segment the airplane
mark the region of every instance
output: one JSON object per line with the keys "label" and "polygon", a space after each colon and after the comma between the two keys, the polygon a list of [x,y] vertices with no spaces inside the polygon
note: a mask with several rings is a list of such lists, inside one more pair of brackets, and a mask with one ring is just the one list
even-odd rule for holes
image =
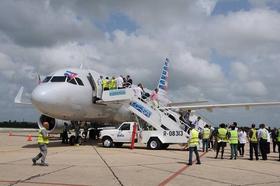
{"label": "airplane", "polygon": [[[107,92],[112,93],[117,90],[103,91],[100,78],[101,76],[106,77],[106,76],[93,70],[81,68],[65,68],[47,75],[43,81],[35,87],[31,95],[31,100],[27,101],[22,99],[23,91],[23,87],[21,87],[14,101],[19,104],[31,104],[42,113],[38,120],[39,129],[40,127],[41,129],[43,120],[47,120],[50,124],[49,132],[52,133],[62,131],[65,123],[71,124],[72,123],[79,126],[81,121],[86,122],[118,124],[127,121],[135,121],[135,116],[128,109],[130,102],[126,100],[108,101],[102,99],[102,94]],[[223,108],[244,107],[248,109],[251,107],[260,106],[267,106],[280,105],[280,102],[241,103],[221,104],[201,104],[208,101],[198,101],[190,102],[174,103],[169,99],[167,91],[168,84],[169,61],[167,57],[164,62],[159,81],[157,87],[159,91],[159,109],[168,111],[176,121],[180,119],[180,111],[203,109],[211,111],[216,108]],[[153,91],[145,88],[145,92],[151,93]],[[133,89],[137,85],[131,85],[131,87],[125,89]]]}

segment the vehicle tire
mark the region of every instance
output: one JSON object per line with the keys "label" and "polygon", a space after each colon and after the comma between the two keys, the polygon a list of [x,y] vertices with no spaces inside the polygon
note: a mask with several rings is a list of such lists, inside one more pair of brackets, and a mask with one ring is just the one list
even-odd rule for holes
{"label": "vehicle tire", "polygon": [[123,143],[117,142],[113,144],[115,145],[114,146],[118,148],[122,147],[123,145]]}
{"label": "vehicle tire", "polygon": [[103,147],[110,148],[108,147],[112,147],[113,143],[113,142],[111,138],[107,136],[108,137],[103,137],[102,140]]}
{"label": "vehicle tire", "polygon": [[161,143],[162,145],[161,141],[157,138],[153,138],[149,139],[149,140],[147,144],[148,149],[157,150],[161,148]]}
{"label": "vehicle tire", "polygon": [[75,136],[73,134],[69,139],[69,143],[72,147],[75,143]]}
{"label": "vehicle tire", "polygon": [[167,149],[169,146],[169,144],[168,143],[164,143],[164,145],[163,143],[161,148],[163,149]]}

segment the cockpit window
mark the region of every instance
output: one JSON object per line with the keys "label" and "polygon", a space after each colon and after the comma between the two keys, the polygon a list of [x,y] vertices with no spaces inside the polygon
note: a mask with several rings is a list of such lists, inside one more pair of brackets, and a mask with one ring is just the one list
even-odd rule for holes
{"label": "cockpit window", "polygon": [[48,82],[51,78],[53,76],[48,76],[41,82],[45,83]]}
{"label": "cockpit window", "polygon": [[71,80],[68,76],[67,81],[67,82],[77,85],[76,80],[75,82],[75,78],[71,78]]}
{"label": "cockpit window", "polygon": [[85,86],[84,85],[81,79],[76,77],[76,79],[77,83],[81,86]]}
{"label": "cockpit window", "polygon": [[53,76],[53,79],[52,77],[51,82],[65,82],[66,78],[66,76]]}

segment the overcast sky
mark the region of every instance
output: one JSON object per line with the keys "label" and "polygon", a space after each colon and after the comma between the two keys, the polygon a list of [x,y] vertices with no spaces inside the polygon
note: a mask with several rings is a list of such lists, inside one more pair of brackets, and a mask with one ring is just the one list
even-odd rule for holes
{"label": "overcast sky", "polygon": [[[69,67],[79,67],[81,63],[87,68],[111,75],[130,74],[136,82],[142,82],[146,87],[151,89],[156,86],[164,60],[167,56],[170,60],[170,71],[169,94],[172,100],[179,101],[207,100],[211,103],[226,103],[272,101],[280,100],[280,11],[280,2],[276,0],[177,0],[173,1],[167,0],[140,1],[134,0],[107,1],[91,0],[76,1],[72,0],[51,1],[37,0],[30,1],[2,0],[0,6],[0,120],[15,120],[36,121],[40,114],[34,108],[14,104],[13,101],[21,85],[25,86],[28,95],[37,84],[36,74],[45,75],[60,68]],[[212,113],[200,112],[215,124],[236,121],[243,125],[249,125],[253,123],[266,123],[270,125],[280,127],[280,107],[252,109],[248,111],[241,109],[217,109]]]}

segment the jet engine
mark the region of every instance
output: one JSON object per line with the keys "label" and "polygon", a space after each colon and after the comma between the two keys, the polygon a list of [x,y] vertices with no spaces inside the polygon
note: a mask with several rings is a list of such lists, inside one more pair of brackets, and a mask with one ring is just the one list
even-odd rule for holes
{"label": "jet engine", "polygon": [[50,133],[54,133],[59,134],[63,132],[65,122],[69,127],[71,124],[71,122],[70,121],[57,119],[44,115],[41,115],[38,122],[38,126],[39,128],[43,128],[43,122],[47,122],[49,123],[49,127],[48,132]]}

